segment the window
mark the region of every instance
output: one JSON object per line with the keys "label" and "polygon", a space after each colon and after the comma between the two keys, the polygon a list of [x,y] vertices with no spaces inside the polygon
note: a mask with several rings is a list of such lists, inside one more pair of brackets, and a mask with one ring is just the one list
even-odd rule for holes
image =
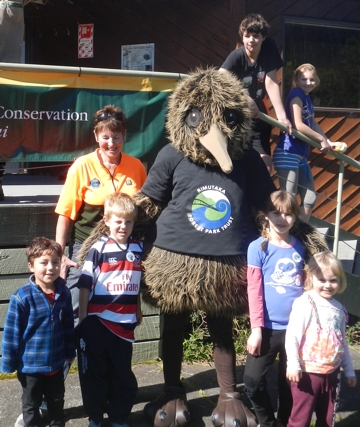
{"label": "window", "polygon": [[313,20],[305,21],[300,18],[284,17],[284,60],[285,64],[283,78],[283,93],[287,94],[290,89],[293,72],[298,66],[304,63],[310,63],[316,67],[320,80],[320,84],[311,94],[315,106],[341,108],[360,108],[360,25],[341,22]]}

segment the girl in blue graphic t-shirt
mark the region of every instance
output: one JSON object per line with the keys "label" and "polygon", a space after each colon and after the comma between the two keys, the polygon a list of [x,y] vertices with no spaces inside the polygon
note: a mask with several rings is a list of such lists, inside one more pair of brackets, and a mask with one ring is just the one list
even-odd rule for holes
{"label": "girl in blue graphic t-shirt", "polygon": [[[308,158],[311,146],[292,135],[282,133],[278,144],[273,153],[273,161],[279,180],[280,189],[287,190],[295,196],[299,193],[301,199],[300,218],[307,222],[310,216],[316,201],[316,195],[314,185],[314,181],[308,163]],[[319,85],[320,81],[314,66],[310,64],[303,64],[295,70],[293,78],[293,86],[288,95],[285,106],[285,110],[287,115],[291,120],[293,128],[321,144],[321,153],[326,153],[330,148],[330,142],[321,128],[314,118],[314,111],[312,101],[309,95],[310,92]]]}
{"label": "girl in blue graphic t-shirt", "polygon": [[[286,369],[285,336],[293,301],[303,294],[303,279],[304,247],[302,243],[289,233],[299,215],[299,207],[295,197],[286,191],[279,190],[271,194],[264,213],[260,217],[262,224],[262,236],[250,244],[248,250],[248,270],[247,275],[249,308],[251,328],[251,334],[247,343],[248,354],[245,367],[244,378],[245,390],[253,406],[260,426],[269,426],[274,427],[280,425],[286,426],[292,407],[292,399],[289,385],[286,379]],[[270,398],[266,385],[266,376],[269,369],[279,354],[278,378],[279,400],[276,422]]]}

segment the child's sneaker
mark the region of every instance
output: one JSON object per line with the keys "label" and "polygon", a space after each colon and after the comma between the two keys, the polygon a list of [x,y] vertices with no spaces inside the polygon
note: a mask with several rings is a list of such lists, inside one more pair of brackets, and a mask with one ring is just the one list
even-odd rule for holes
{"label": "child's sneaker", "polygon": [[25,425],[23,418],[23,414],[20,414],[16,420],[14,427],[24,427]]}

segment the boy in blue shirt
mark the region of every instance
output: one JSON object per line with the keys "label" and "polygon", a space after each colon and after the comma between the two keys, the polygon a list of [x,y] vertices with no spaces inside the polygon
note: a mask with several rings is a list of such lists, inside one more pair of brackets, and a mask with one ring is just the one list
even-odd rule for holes
{"label": "boy in blue shirt", "polygon": [[47,401],[48,413],[51,427],[64,427],[65,423],[63,410],[65,389],[64,385],[63,368],[65,362],[71,363],[75,357],[75,351],[73,317],[70,291],[66,287],[64,280],[60,278],[60,263],[63,252],[61,246],[57,243],[44,237],[36,237],[30,244],[26,251],[29,269],[32,273],[29,283],[17,290],[11,297],[5,323],[2,344],[2,371],[9,373],[16,371],[23,390],[22,399],[23,418],[25,427],[37,426],[41,423],[39,410],[43,395]]}

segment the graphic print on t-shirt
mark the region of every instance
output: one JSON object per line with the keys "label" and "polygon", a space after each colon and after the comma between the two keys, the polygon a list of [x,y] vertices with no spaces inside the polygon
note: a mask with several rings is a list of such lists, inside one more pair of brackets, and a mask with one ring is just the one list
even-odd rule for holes
{"label": "graphic print on t-shirt", "polygon": [[191,213],[188,213],[188,218],[190,222],[194,227],[198,231],[210,234],[220,233],[222,231],[228,228],[232,223],[231,210],[231,205],[229,200],[225,195],[225,190],[219,187],[211,185],[213,186],[206,186],[198,188],[198,193],[192,202]]}
{"label": "graphic print on t-shirt", "polygon": [[264,83],[265,79],[265,75],[266,75],[265,71],[259,71],[257,74],[257,82],[261,84]]}
{"label": "graphic print on t-shirt", "polygon": [[251,86],[252,84],[252,80],[253,80],[251,75],[249,76],[245,76],[242,80],[242,81],[244,88],[247,88]]}
{"label": "graphic print on t-shirt", "polygon": [[272,282],[265,282],[265,285],[274,287],[276,291],[280,294],[286,293],[286,287],[293,286],[301,286],[301,278],[298,272],[297,273],[298,268],[297,264],[302,261],[301,256],[296,252],[292,253],[292,258],[282,258],[277,261],[275,267],[274,271],[271,275]]}
{"label": "graphic print on t-shirt", "polygon": [[312,106],[309,102],[307,98],[305,98],[305,103],[303,106],[302,112],[302,116],[303,122],[309,126],[310,127],[312,127],[311,122],[313,115],[313,111]]}

